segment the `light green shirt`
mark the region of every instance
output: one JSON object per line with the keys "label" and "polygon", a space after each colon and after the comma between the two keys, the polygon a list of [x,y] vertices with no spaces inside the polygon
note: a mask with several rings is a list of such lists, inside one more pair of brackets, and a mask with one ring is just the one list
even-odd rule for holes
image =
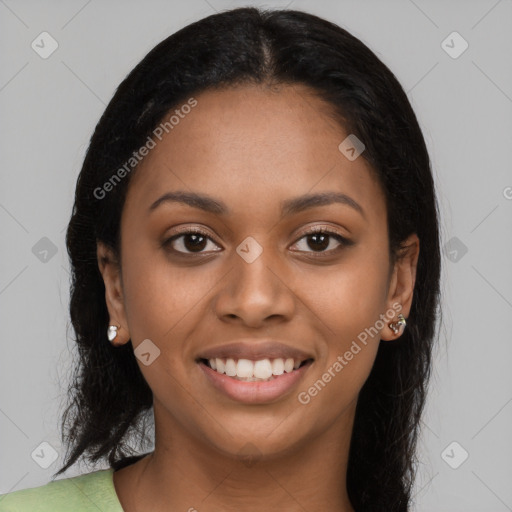
{"label": "light green shirt", "polygon": [[33,488],[20,490],[0,495],[0,512],[124,512],[116,493],[113,482],[113,474],[114,470],[110,468],[93,472],[78,476],[51,481],[45,485]]}

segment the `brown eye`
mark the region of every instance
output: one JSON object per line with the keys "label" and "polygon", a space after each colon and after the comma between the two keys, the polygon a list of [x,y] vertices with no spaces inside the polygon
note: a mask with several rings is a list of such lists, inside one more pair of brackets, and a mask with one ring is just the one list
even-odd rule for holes
{"label": "brown eye", "polygon": [[208,247],[209,241],[215,247],[216,245],[207,234],[199,230],[190,229],[172,237],[165,241],[163,245],[171,247],[174,252],[185,254],[199,254],[203,252],[211,252],[204,250]]}
{"label": "brown eye", "polygon": [[318,253],[331,253],[344,246],[352,245],[354,243],[338,233],[324,228],[315,228],[304,234],[295,245],[299,245],[302,240],[306,240],[299,251]]}

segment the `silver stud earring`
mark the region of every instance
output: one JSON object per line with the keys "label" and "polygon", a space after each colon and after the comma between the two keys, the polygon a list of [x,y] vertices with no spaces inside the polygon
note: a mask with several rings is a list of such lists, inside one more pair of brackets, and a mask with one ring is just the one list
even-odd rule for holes
{"label": "silver stud earring", "polygon": [[391,329],[393,330],[394,334],[402,334],[404,330],[406,325],[406,321],[404,316],[400,313],[398,316],[398,318],[397,322],[392,322],[388,324]]}
{"label": "silver stud earring", "polygon": [[108,328],[107,333],[108,338],[110,342],[113,342],[116,337],[117,337],[118,331],[119,326],[114,325],[110,325]]}

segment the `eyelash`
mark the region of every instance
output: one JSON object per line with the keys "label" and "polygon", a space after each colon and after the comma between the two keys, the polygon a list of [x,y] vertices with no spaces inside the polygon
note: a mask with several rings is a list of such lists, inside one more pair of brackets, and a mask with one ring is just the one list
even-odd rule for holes
{"label": "eyelash", "polygon": [[[315,257],[325,257],[324,255],[330,255],[334,252],[338,251],[341,247],[345,247],[353,245],[353,241],[349,240],[343,236],[336,232],[321,226],[316,226],[301,234],[303,235],[294,243],[294,245],[304,238],[311,235],[320,234],[327,235],[339,242],[340,246],[337,248],[326,251],[321,251],[317,252],[313,251],[305,251]],[[184,236],[191,234],[195,234],[200,235],[215,243],[214,241],[207,232],[199,228],[187,228],[164,241],[162,245],[165,247],[172,246],[172,242]],[[180,255],[193,256],[199,256],[207,253],[197,252],[183,252],[172,249],[172,251]],[[213,251],[217,253],[221,251]],[[298,252],[305,252],[303,251],[295,251]]]}

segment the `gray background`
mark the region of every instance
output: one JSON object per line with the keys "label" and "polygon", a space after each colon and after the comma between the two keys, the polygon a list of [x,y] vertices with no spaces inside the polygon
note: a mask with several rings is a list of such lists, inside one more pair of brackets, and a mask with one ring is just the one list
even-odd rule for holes
{"label": "gray background", "polygon": [[[361,39],[390,67],[404,87],[417,114],[430,150],[441,210],[444,253],[443,296],[444,318],[420,445],[421,465],[415,491],[416,511],[512,511],[512,374],[510,370],[512,313],[512,143],[512,0],[448,1],[407,0],[385,1],[331,1],[293,0],[249,3],[219,0],[159,1],[26,1],[0,0],[0,110],[2,126],[0,204],[1,242],[0,292],[1,380],[0,411],[0,493],[45,484],[62,460],[58,421],[71,365],[72,340],[68,314],[69,271],[64,236],[72,205],[75,181],[92,131],[119,82],[155,44],[184,25],[218,11],[246,4],[304,10],[334,21]],[[30,45],[45,30],[58,42],[58,49],[44,60]],[[452,36],[442,43],[455,30],[470,46],[455,59],[444,50],[459,53],[463,41]],[[73,476],[85,470],[76,466],[64,476]],[[53,449],[59,458],[51,464]]]}

